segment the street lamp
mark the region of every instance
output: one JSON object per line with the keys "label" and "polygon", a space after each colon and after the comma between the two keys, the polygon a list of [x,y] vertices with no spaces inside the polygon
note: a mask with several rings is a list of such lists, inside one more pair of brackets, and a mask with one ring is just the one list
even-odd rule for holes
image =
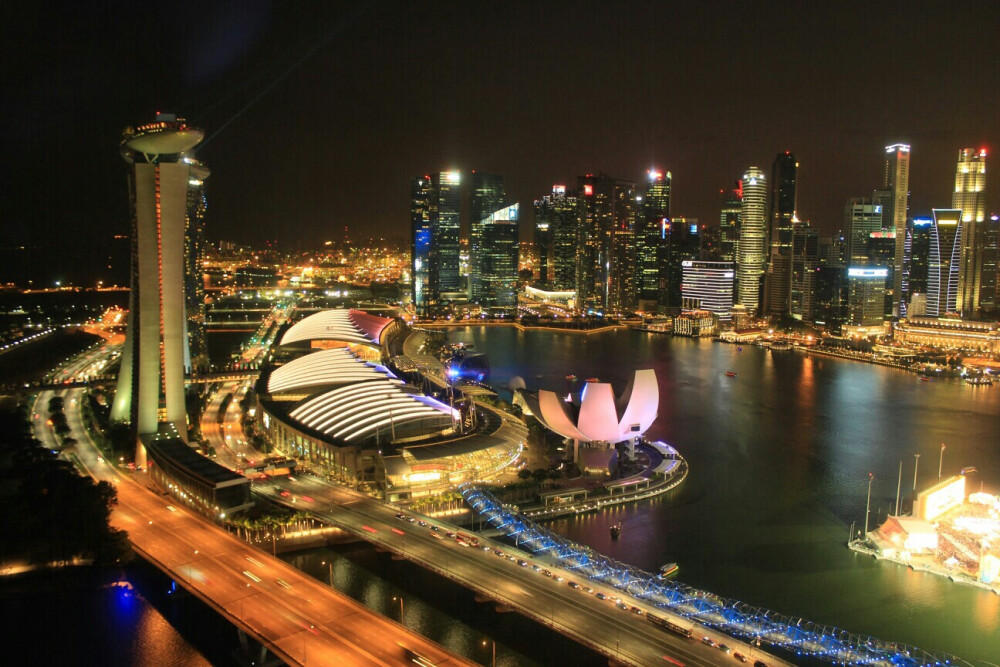
{"label": "street lamp", "polygon": [[332,562],[328,563],[327,561],[322,561],[322,564],[328,566],[329,582],[329,584],[331,588],[333,587],[332,570]]}
{"label": "street lamp", "polygon": [[865,523],[864,538],[867,539],[869,525],[870,503],[871,488],[872,482],[874,478],[874,474],[869,471],[868,489],[866,505],[866,512]]}
{"label": "street lamp", "polygon": [[[492,644],[492,661],[491,663],[492,667],[496,667],[496,645],[494,639],[490,638],[489,640]],[[482,646],[486,647],[487,641],[485,638],[482,642]]]}
{"label": "street lamp", "polygon": [[400,625],[404,624],[404,602],[402,596],[393,596],[391,600],[395,601],[398,599],[400,607]]}
{"label": "street lamp", "polygon": [[939,462],[938,481],[940,482],[942,474],[943,456],[946,447],[945,443],[941,443],[940,450]]}

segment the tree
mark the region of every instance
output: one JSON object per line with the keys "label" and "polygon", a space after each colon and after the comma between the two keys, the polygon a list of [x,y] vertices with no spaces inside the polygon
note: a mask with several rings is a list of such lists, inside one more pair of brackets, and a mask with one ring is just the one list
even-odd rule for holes
{"label": "tree", "polygon": [[534,477],[535,481],[540,483],[545,480],[548,476],[549,471],[544,468],[538,468],[532,472],[532,476]]}
{"label": "tree", "polygon": [[532,472],[526,468],[522,468],[518,473],[519,479],[524,480],[529,480],[532,476]]}

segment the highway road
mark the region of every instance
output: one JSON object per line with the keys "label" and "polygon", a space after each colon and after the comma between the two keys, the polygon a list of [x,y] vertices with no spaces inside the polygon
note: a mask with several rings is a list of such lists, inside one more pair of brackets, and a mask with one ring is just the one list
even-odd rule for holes
{"label": "highway road", "polygon": [[[64,395],[66,416],[77,445],[62,452],[88,475],[116,484],[119,500],[111,515],[112,526],[126,530],[136,551],[227,618],[235,626],[267,644],[275,655],[291,665],[469,665],[474,664],[429,640],[372,611],[274,557],[247,546],[220,527],[191,512],[157,490],[144,473],[123,473],[102,458],[83,427],[79,405],[83,389],[41,392],[34,406],[39,417],[33,420],[33,430],[45,446],[58,449],[58,441],[47,421],[47,400],[55,394]],[[113,354],[113,350],[102,348],[103,352],[89,351],[59,370],[72,374],[95,363],[94,354]]]}
{"label": "highway road", "polygon": [[[751,646],[710,630],[699,630],[691,640],[666,632],[646,619],[650,612],[666,617],[663,611],[559,567],[545,557],[535,557],[501,542],[479,538],[488,549],[466,546],[447,534],[461,529],[426,517],[398,510],[376,500],[307,475],[254,483],[255,491],[274,500],[311,513],[484,594],[607,655],[618,662],[640,665],[681,664],[688,666],[739,665],[736,654],[771,665],[789,665]],[[701,642],[702,636],[731,649],[732,654]],[[625,610],[616,605],[615,598],[622,598]],[[605,594],[607,600],[598,599],[597,593]]]}

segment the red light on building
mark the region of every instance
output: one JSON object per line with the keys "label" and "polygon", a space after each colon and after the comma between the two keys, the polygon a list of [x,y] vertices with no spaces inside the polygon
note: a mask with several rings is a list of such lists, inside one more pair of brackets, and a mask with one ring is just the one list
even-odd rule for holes
{"label": "red light on building", "polygon": [[590,184],[585,184],[584,187],[584,194],[587,196],[592,196],[593,194],[593,186]]}

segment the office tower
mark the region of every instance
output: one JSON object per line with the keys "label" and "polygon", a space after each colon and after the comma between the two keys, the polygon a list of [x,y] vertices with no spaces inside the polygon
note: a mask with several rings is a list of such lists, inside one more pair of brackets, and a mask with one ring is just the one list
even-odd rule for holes
{"label": "office tower", "polygon": [[906,239],[904,245],[904,277],[902,282],[904,294],[901,304],[901,316],[912,317],[926,314],[926,305],[929,257],[933,220],[928,218],[913,218],[908,222]]}
{"label": "office tower", "polygon": [[952,197],[952,209],[962,210],[962,243],[959,274],[958,310],[963,317],[970,317],[978,314],[982,281],[985,240],[982,233],[985,217],[986,151],[967,148],[959,150],[954,191]]}
{"label": "office tower", "polygon": [[[578,178],[578,203],[576,287],[580,308],[601,310],[608,307],[610,292],[613,286],[618,300],[618,293],[624,294],[624,286],[618,286],[626,277],[631,282],[634,295],[634,254],[635,184],[615,179],[604,174],[597,175],[589,174]],[[631,260],[628,276],[615,276],[612,281],[612,254],[617,267]],[[633,227],[627,228],[631,219]]]}
{"label": "office tower", "polygon": [[459,266],[459,233],[460,229],[461,177],[460,172],[442,172],[437,174],[414,178],[411,183],[411,223],[412,299],[419,315],[426,315],[442,301],[442,293],[458,291],[460,285]]}
{"label": "office tower", "polygon": [[927,316],[940,317],[957,312],[958,281],[961,252],[962,222],[962,211],[957,209],[933,209],[933,223],[931,228],[927,284]]}
{"label": "office tower", "polygon": [[157,433],[162,422],[171,425],[182,440],[188,438],[184,390],[185,334],[185,231],[192,166],[184,157],[203,139],[204,133],[172,114],[157,113],[154,123],[125,129],[120,146],[122,156],[131,167],[129,182],[132,214],[132,281],[127,329],[116,393],[112,406],[111,420],[129,424],[137,439],[136,465],[145,466],[145,449],[142,440]]}
{"label": "office tower", "polygon": [[883,215],[884,207],[876,202],[874,198],[850,198],[844,209],[844,226],[848,230],[847,239],[847,260],[853,267],[869,264],[868,251],[868,245],[872,233],[883,230]]}
{"label": "office tower", "polygon": [[1000,307],[1000,264],[1000,216],[994,214],[987,217],[980,226],[982,257],[982,266],[979,302],[980,312],[986,315],[993,315]]}
{"label": "office tower", "polygon": [[185,298],[187,337],[185,367],[188,373],[193,369],[206,369],[209,364],[205,325],[205,302],[203,261],[206,244],[205,233],[205,217],[207,210],[207,201],[204,188],[204,181],[210,176],[210,170],[201,162],[192,158],[183,158],[191,167],[187,197],[185,228]]}
{"label": "office tower", "polygon": [[841,324],[845,322],[847,317],[847,269],[842,266],[821,264],[815,273],[814,320],[817,324],[826,326],[829,331],[835,333],[840,331]]}
{"label": "office tower", "polygon": [[769,259],[766,277],[766,297],[765,312],[772,315],[781,315],[790,312],[792,233],[793,224],[796,220],[797,201],[796,196],[797,170],[798,164],[790,152],[786,151],[777,156],[772,167],[771,193],[769,223]]}
{"label": "office tower", "polygon": [[614,210],[612,218],[612,225],[607,238],[608,246],[606,270],[606,291],[605,308],[617,314],[636,310],[638,293],[637,274],[637,253],[636,232],[641,213],[640,208],[641,198],[633,182],[617,181],[614,191]]}
{"label": "office tower", "polygon": [[893,191],[888,209],[883,206],[883,227],[894,232],[896,244],[891,272],[893,303],[893,315],[899,315],[899,304],[902,292],[902,267],[908,205],[908,192],[910,146],[905,144],[895,144],[885,148],[885,170],[883,188]]}
{"label": "office tower", "polygon": [[736,181],[736,188],[726,191],[720,191],[722,198],[720,214],[720,251],[719,256],[722,261],[736,261],[742,213],[742,181]]}
{"label": "office tower", "polygon": [[665,305],[666,293],[666,267],[669,239],[667,235],[667,229],[670,218],[671,173],[652,169],[647,172],[646,190],[642,197],[638,231],[636,235],[637,251],[637,284],[639,309],[645,312],[656,312],[659,305]]}
{"label": "office tower", "polygon": [[471,300],[481,304],[481,284],[480,277],[482,270],[480,261],[485,250],[482,235],[484,220],[506,204],[503,182],[503,176],[475,171],[468,176],[467,186],[469,194],[469,293]]}
{"label": "office tower", "polygon": [[478,279],[480,287],[479,303],[485,308],[512,311],[516,306],[518,274],[519,235],[518,218],[519,205],[515,203],[498,209],[481,220],[481,229],[482,251],[478,264],[480,272]]}
{"label": "office tower", "polygon": [[682,290],[683,268],[684,262],[700,260],[701,237],[698,219],[675,216],[667,225],[667,236],[669,243],[667,250],[666,275],[666,296],[660,309],[670,314],[676,314],[682,306]]}
{"label": "office tower", "polygon": [[555,290],[575,290],[577,257],[577,248],[576,241],[577,233],[578,197],[567,193],[566,185],[554,185],[551,193],[534,202],[536,233],[536,243],[540,234],[544,240],[544,246],[539,246],[541,268],[540,273],[540,280]]}
{"label": "office tower", "polygon": [[684,260],[682,264],[682,272],[681,293],[682,297],[681,312],[688,312],[698,310],[706,310],[715,314],[720,321],[727,322],[731,320],[731,312],[734,304],[735,264],[731,262],[722,262],[691,260]]}
{"label": "office tower", "polygon": [[886,280],[889,272],[887,268],[879,267],[859,266],[861,267],[849,267],[847,271],[848,281],[848,304],[847,321],[849,325],[857,327],[874,327],[882,324],[885,312],[884,306],[886,289]]}
{"label": "office tower", "polygon": [[740,231],[737,254],[738,303],[744,306],[750,311],[757,311],[760,305],[761,284],[766,258],[767,183],[765,175],[759,168],[751,166],[741,180],[742,199]]}
{"label": "office tower", "polygon": [[815,276],[818,265],[818,233],[806,222],[797,222],[793,225],[792,239],[790,294],[790,313],[794,318],[810,322],[814,318]]}

